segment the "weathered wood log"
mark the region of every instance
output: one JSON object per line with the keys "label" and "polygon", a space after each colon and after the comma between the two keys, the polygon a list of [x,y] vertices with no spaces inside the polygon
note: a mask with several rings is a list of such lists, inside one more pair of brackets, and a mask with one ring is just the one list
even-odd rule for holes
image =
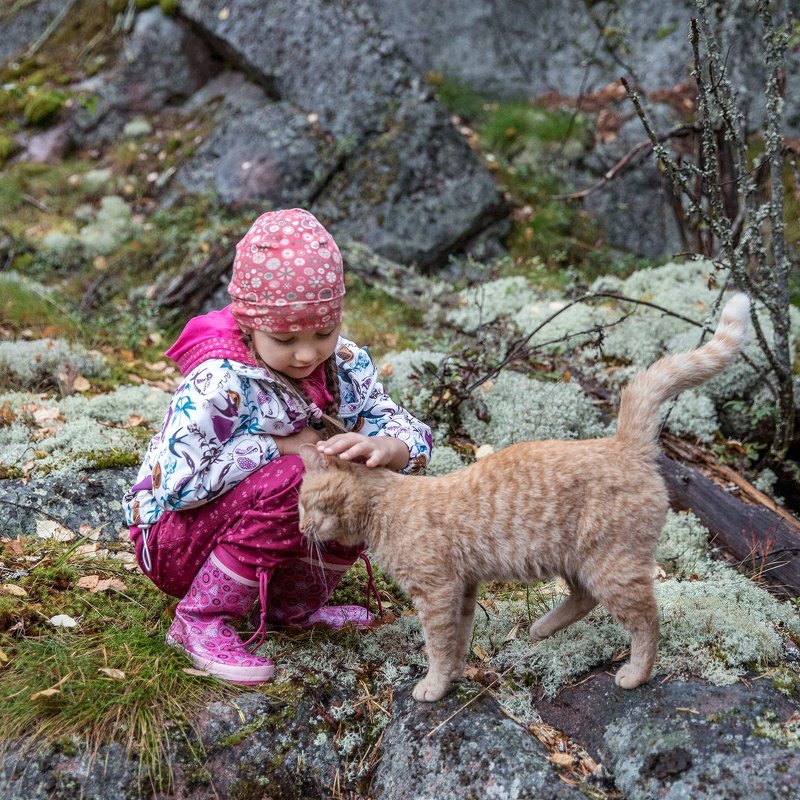
{"label": "weathered wood log", "polygon": [[694,467],[662,455],[658,464],[669,488],[671,506],[676,510],[692,511],[710,531],[713,543],[731,555],[748,574],[764,580],[780,593],[792,597],[800,596],[800,523],[782,509],[740,499],[734,492],[752,499],[762,494],[744,479],[730,471],[738,480],[731,480],[728,486],[719,485]]}

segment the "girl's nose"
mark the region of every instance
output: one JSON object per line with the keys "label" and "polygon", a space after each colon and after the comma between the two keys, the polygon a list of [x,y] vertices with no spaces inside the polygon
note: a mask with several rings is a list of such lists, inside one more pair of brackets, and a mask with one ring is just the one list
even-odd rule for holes
{"label": "girl's nose", "polygon": [[314,362],[316,358],[316,350],[312,347],[305,347],[299,347],[295,352],[295,360],[301,364],[309,364]]}

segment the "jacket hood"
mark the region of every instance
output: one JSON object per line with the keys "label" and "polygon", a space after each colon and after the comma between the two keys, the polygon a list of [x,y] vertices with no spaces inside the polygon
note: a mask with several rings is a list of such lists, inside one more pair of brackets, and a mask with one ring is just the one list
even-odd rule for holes
{"label": "jacket hood", "polygon": [[196,366],[208,359],[229,359],[251,367],[258,367],[244,342],[238,325],[231,313],[231,306],[192,318],[186,325],[174,344],[164,354],[176,363],[184,376],[188,375]]}

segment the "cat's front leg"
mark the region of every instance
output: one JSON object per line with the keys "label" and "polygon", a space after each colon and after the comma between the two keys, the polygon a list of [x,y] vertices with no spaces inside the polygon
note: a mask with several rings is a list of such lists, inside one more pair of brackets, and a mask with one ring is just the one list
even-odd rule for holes
{"label": "cat's front leg", "polygon": [[430,702],[438,700],[446,694],[453,680],[463,674],[465,655],[462,651],[463,644],[461,618],[463,591],[458,587],[457,591],[449,590],[445,591],[439,590],[427,595],[418,594],[415,600],[424,634],[429,664],[428,674],[414,686],[413,695],[415,700]]}

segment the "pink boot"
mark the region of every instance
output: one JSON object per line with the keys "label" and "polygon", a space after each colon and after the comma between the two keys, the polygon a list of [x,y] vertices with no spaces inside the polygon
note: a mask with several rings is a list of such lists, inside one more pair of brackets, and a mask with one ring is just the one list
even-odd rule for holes
{"label": "pink boot", "polygon": [[194,579],[187,594],[177,605],[175,618],[166,637],[167,644],[185,653],[196,667],[231,683],[253,685],[269,681],[274,677],[275,666],[271,660],[250,653],[236,631],[228,623],[231,618],[244,618],[259,595],[259,583],[231,574],[212,553],[205,562]]}
{"label": "pink boot", "polygon": [[[323,606],[324,602],[328,599],[346,571],[350,568],[358,556],[324,552],[318,557],[299,558],[276,569],[270,579],[269,585],[270,589],[267,620],[281,625],[305,628],[320,624],[339,630],[348,624],[364,627],[371,626],[375,617],[367,608],[355,605],[335,606]],[[369,586],[377,596],[370,570]]]}

